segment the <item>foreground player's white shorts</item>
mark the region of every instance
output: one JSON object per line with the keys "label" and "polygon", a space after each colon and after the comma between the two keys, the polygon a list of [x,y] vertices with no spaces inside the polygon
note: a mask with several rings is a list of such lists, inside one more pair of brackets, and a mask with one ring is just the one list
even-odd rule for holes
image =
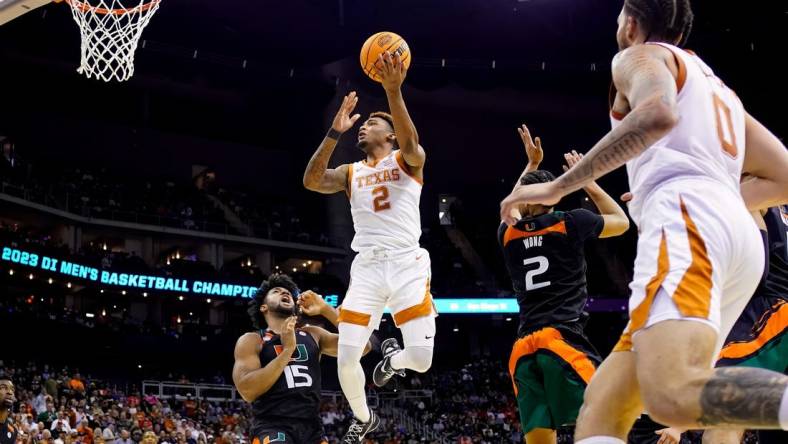
{"label": "foreground player's white shorts", "polygon": [[419,248],[405,251],[378,250],[361,252],[354,259],[351,268],[349,289],[340,309],[339,321],[341,325],[339,343],[358,347],[365,345],[372,332],[379,327],[384,308],[389,306],[395,324],[402,330],[405,345],[433,345],[435,332],[434,318],[437,314],[430,293],[430,282],[431,274],[429,253],[424,249]]}
{"label": "foreground player's white shorts", "polygon": [[639,236],[629,306],[630,321],[615,349],[621,351],[632,350],[632,336],[640,330],[666,320],[689,320],[703,323],[715,329],[718,335],[718,352],[729,332],[756,288],[763,274],[765,262],[763,243],[756,225],[739,195],[718,182],[702,178],[676,179],[659,186],[646,199],[638,226]]}

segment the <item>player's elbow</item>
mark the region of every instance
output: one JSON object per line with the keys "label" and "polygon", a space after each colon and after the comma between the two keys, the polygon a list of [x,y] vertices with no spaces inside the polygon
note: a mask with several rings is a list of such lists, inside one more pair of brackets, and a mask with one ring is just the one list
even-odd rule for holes
{"label": "player's elbow", "polygon": [[613,232],[610,236],[618,236],[622,235],[628,231],[630,227],[630,220],[625,216],[623,217],[617,218],[613,228]]}
{"label": "player's elbow", "polygon": [[679,122],[679,117],[677,108],[675,103],[668,103],[660,97],[654,97],[643,104],[642,115],[644,124],[651,130],[662,135],[664,135],[671,131]]}
{"label": "player's elbow", "polygon": [[628,217],[625,215],[618,215],[606,217],[606,219],[600,238],[606,238],[619,236],[624,234],[629,230],[630,224]]}
{"label": "player's elbow", "polygon": [[237,386],[237,390],[244,401],[248,403],[252,403],[256,398],[258,396],[254,393],[248,388]]}
{"label": "player's elbow", "polygon": [[319,180],[315,180],[314,178],[310,177],[306,174],[303,179],[303,185],[307,190],[314,191],[319,191]]}

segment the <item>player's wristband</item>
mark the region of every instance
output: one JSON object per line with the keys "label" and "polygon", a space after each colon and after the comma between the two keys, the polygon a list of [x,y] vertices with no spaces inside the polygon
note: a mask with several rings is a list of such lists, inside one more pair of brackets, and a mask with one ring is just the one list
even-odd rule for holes
{"label": "player's wristband", "polygon": [[342,133],[341,133],[333,128],[330,128],[326,136],[328,138],[330,138],[338,141]]}

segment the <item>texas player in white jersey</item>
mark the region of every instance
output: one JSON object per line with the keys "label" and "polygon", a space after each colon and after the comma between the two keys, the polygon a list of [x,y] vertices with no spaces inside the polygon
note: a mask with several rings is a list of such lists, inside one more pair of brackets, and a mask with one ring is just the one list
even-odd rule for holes
{"label": "texas player in white jersey", "polygon": [[390,307],[395,324],[402,330],[404,347],[401,351],[395,339],[385,340],[381,346],[384,358],[375,369],[373,380],[380,387],[396,374],[404,375],[404,368],[425,373],[431,366],[435,332],[435,312],[430,293],[430,258],[427,251],[419,247],[421,231],[419,204],[423,180],[423,169],[426,157],[400,91],[407,71],[398,56],[384,54],[378,62],[391,113],[375,112],[361,125],[358,135],[358,146],[366,156],[364,160],[330,169],[328,163],[340,135],[350,129],[359,118],[359,114],[351,115],[358,101],[355,91],[346,96],[329,132],[308,164],[304,177],[304,186],[313,191],[329,194],[344,191],[349,197],[355,233],[351,248],[358,253],[353,261],[348,291],[340,309],[338,364],[339,380],[355,417],[342,443],[356,443],[377,426],[379,419],[367,406],[365,394],[365,375],[360,363],[364,345],[379,324],[385,307]]}
{"label": "texas player in white jersey", "polygon": [[[551,183],[519,187],[501,203],[501,217],[512,223],[511,210],[521,204],[550,203],[626,163],[634,198],[630,208],[640,233],[630,303],[630,322],[614,352],[606,359],[588,386],[576,429],[577,444],[623,443],[636,417],[645,409],[656,421],[679,428],[745,427],[750,428],[788,428],[788,377],[777,373],[753,368],[711,369],[720,346],[758,283],[765,262],[762,241],[748,212],[788,201],[788,153],[780,141],[745,111],[741,102],[698,57],[679,49],[689,35],[693,16],[688,0],[626,0],[618,21],[617,38],[621,52],[614,58],[612,68],[616,94],[612,104],[613,128],[573,169]],[[757,178],[738,187],[743,170]]]}

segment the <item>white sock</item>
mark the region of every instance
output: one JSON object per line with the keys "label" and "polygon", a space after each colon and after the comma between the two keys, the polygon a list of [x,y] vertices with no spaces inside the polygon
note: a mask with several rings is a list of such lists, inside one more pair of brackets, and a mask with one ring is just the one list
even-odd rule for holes
{"label": "white sock", "polygon": [[575,442],[575,444],[626,444],[625,441],[619,439],[614,437],[604,436],[595,436],[580,440]]}
{"label": "white sock", "polygon": [[392,356],[390,361],[391,365],[395,370],[402,369],[410,369],[422,373],[426,372],[431,367],[433,352],[433,347],[429,346],[410,346]]}
{"label": "white sock", "polygon": [[783,430],[788,430],[788,388],[786,388],[781,400],[779,411],[779,417],[778,415],[780,426]]}
{"label": "white sock", "polygon": [[363,347],[358,347],[339,344],[337,356],[338,377],[342,390],[356,418],[364,423],[370,421],[370,415],[364,388],[365,388],[365,374],[360,362],[363,352]]}

